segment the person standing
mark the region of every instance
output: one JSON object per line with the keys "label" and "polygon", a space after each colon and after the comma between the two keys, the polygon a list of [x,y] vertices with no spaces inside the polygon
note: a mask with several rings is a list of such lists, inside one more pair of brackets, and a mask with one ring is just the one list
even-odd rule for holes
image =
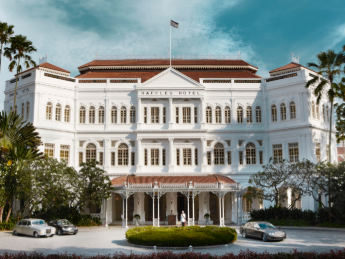
{"label": "person standing", "polygon": [[185,226],[186,218],[186,213],[185,215],[184,211],[182,211],[181,217],[181,221],[183,228]]}

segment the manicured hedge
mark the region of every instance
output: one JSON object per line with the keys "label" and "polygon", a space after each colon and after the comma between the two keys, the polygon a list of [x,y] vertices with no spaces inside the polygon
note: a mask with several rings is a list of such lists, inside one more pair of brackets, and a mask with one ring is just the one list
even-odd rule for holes
{"label": "manicured hedge", "polygon": [[186,227],[154,227],[150,226],[148,227],[138,227],[130,229],[126,232],[126,238],[129,243],[143,245],[147,246],[170,247],[202,246],[215,245],[233,243],[237,238],[237,234],[235,229],[224,227],[207,226],[205,227],[194,226]]}
{"label": "manicured hedge", "polygon": [[192,252],[178,253],[174,253],[170,251],[165,251],[156,253],[144,254],[134,254],[126,255],[122,253],[117,253],[113,255],[106,255],[88,256],[73,254],[57,254],[45,255],[34,252],[29,254],[24,253],[10,254],[6,253],[2,255],[0,255],[0,259],[154,259],[167,259],[165,258],[174,259],[178,259],[182,258],[187,259],[329,259],[334,258],[341,259],[345,259],[345,249],[341,250],[322,253],[310,252],[297,252],[296,250],[290,253],[283,252],[276,254],[271,254],[267,252],[259,253],[247,250],[248,251],[242,251],[237,255],[230,253],[222,255],[218,255],[204,254]]}

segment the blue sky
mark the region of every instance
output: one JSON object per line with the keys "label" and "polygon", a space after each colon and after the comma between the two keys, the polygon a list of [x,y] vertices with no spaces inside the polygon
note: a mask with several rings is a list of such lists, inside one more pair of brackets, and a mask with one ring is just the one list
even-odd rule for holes
{"label": "blue sky", "polygon": [[[182,0],[146,0],[138,1],[134,0],[118,1],[99,0],[95,1],[82,0],[0,0],[0,21],[15,25],[15,33],[26,35],[39,51],[31,56],[38,62],[38,57],[48,53],[48,62],[71,71],[73,76],[78,74],[77,67],[94,59],[95,53],[112,55],[129,54],[141,55],[154,54],[160,55],[165,54],[169,47],[169,20],[172,19],[180,23],[179,29],[173,29],[172,51],[173,55],[201,54],[223,55],[236,54],[241,51],[243,59],[259,68],[258,75],[267,76],[269,71],[290,62],[292,52],[300,56],[300,63],[304,65],[308,62],[314,61],[317,53],[331,48],[339,51],[345,43],[345,0],[292,0],[286,1],[260,0]],[[1,91],[5,81],[13,77],[14,73],[8,72],[8,61],[3,58],[0,80]],[[3,108],[4,94],[0,93],[0,109]]]}

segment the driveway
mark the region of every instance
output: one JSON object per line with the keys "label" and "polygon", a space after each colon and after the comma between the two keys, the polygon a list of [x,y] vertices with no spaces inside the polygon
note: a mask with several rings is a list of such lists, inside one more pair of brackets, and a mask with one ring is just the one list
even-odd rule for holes
{"label": "driveway", "polygon": [[[11,232],[0,232],[0,253],[8,252],[15,253],[20,251],[27,252],[32,252],[34,251],[45,254],[60,253],[73,253],[87,255],[108,254],[112,254],[116,252],[122,252],[128,254],[131,252],[140,254],[145,253],[152,253],[152,249],[137,248],[129,245],[125,239],[125,229],[118,227],[111,227],[109,228],[81,228],[77,235],[56,236],[52,238],[41,238],[37,239],[26,236],[12,236]],[[285,229],[287,235],[287,239],[281,242],[269,242],[265,243],[260,240],[250,239],[245,239],[238,235],[238,240],[234,243],[228,245],[228,251],[237,254],[241,251],[249,249],[253,251],[262,252],[266,250],[271,253],[283,252],[289,252],[295,249],[299,251],[310,251],[325,252],[332,249],[337,250],[345,247],[345,231],[340,231],[318,230],[296,229]],[[195,249],[197,252],[221,255],[226,253],[225,247],[223,248],[199,249]],[[175,250],[172,252],[182,252],[187,250]]]}

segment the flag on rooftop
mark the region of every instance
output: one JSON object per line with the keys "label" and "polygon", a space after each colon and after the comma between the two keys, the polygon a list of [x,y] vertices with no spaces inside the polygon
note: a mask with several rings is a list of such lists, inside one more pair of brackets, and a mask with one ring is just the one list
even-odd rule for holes
{"label": "flag on rooftop", "polygon": [[172,20],[171,19],[170,24],[171,26],[177,28],[178,28],[178,25],[180,25],[176,22]]}

